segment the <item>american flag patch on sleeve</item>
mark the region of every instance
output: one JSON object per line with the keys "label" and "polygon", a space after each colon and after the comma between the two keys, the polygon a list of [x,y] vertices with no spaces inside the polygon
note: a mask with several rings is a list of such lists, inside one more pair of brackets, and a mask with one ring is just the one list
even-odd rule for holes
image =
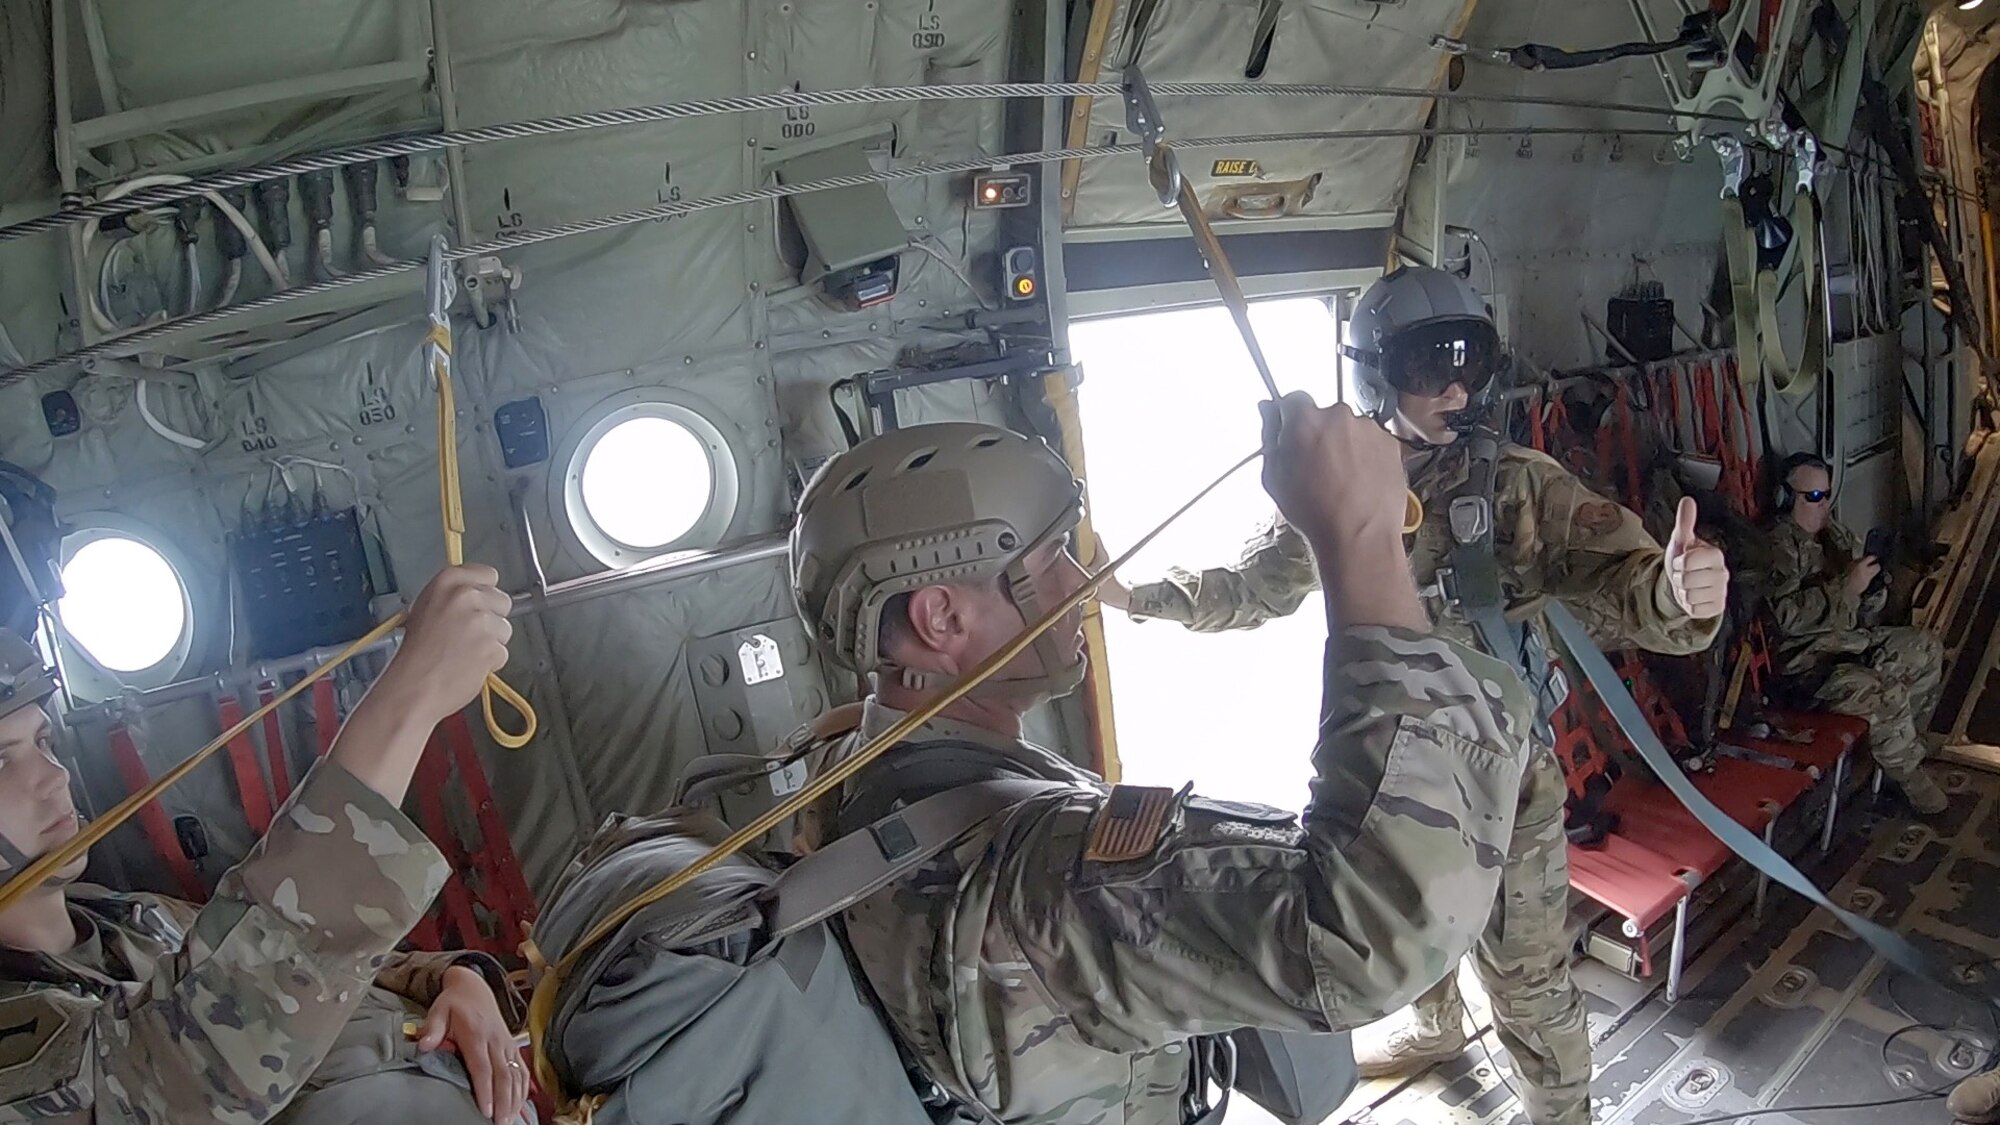
{"label": "american flag patch on sleeve", "polygon": [[1084,857],[1087,862],[1114,863],[1135,860],[1150,854],[1177,819],[1181,796],[1187,791],[1155,787],[1116,785],[1095,815]]}

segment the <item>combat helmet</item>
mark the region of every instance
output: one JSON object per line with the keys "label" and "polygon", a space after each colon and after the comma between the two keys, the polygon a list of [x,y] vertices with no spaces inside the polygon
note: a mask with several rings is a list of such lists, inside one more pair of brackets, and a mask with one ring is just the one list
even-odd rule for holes
{"label": "combat helmet", "polygon": [[[974,585],[999,578],[1025,621],[1033,621],[1049,608],[1039,605],[1024,559],[1041,545],[1070,534],[1082,517],[1082,487],[1060,457],[1044,443],[996,426],[965,421],[915,425],[870,439],[828,460],[804,490],[790,542],[791,575],[798,610],[822,651],[836,663],[862,675],[891,670],[913,689],[938,687],[942,678],[891,665],[878,647],[883,608],[893,596],[940,584]],[[994,677],[981,687],[989,693],[1062,695],[1074,690],[1084,678],[1085,660],[1045,635],[1034,643],[1044,672],[1034,677]]]}
{"label": "combat helmet", "polygon": [[1384,422],[1396,413],[1399,391],[1423,395],[1439,395],[1454,382],[1464,385],[1470,398],[1465,415],[1483,414],[1498,386],[1495,377],[1503,365],[1498,334],[1484,301],[1468,282],[1441,268],[1408,266],[1383,275],[1361,296],[1347,322],[1341,352],[1353,364],[1356,410]]}

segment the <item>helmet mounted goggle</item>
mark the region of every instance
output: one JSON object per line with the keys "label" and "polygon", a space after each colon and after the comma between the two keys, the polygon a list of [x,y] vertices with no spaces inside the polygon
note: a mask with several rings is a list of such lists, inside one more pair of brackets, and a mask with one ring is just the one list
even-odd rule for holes
{"label": "helmet mounted goggle", "polygon": [[1497,331],[1489,321],[1467,317],[1454,317],[1400,329],[1369,351],[1343,343],[1342,352],[1352,360],[1378,368],[1384,382],[1399,392],[1426,398],[1441,396],[1454,385],[1463,387],[1468,397],[1467,406],[1448,417],[1452,430],[1470,430],[1487,411],[1500,389],[1497,377],[1504,363]]}

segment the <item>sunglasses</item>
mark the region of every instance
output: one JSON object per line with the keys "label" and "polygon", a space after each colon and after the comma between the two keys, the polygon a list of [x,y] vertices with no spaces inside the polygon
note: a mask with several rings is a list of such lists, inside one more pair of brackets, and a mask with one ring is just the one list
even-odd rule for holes
{"label": "sunglasses", "polygon": [[1806,502],[1815,504],[1823,502],[1831,496],[1831,490],[1819,489],[1821,490],[1810,490],[1799,492],[1797,495]]}

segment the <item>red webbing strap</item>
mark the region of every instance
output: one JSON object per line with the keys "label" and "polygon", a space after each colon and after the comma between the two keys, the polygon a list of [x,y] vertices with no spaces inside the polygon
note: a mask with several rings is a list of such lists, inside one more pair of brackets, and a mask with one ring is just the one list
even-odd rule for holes
{"label": "red webbing strap", "polygon": [[1582,715],[1578,696],[1573,694],[1556,711],[1552,718],[1556,755],[1571,797],[1580,800],[1588,794],[1588,781],[1597,775],[1610,773],[1613,764],[1597,741],[1595,731]]}
{"label": "red webbing strap", "polygon": [[[246,730],[228,744],[227,753],[245,818],[254,836],[261,838],[269,831],[273,817],[273,808],[250,732]],[[219,730],[227,731],[241,722],[243,715],[242,708],[235,698],[226,695],[217,699]]]}
{"label": "red webbing strap", "polygon": [[313,713],[318,745],[317,750],[318,756],[323,757],[329,752],[337,735],[340,723],[336,691],[332,682],[326,678],[314,683],[312,691]]}
{"label": "red webbing strap", "polygon": [[484,882],[491,893],[486,903],[500,918],[500,940],[509,954],[526,941],[526,926],[535,918],[536,906],[494,798],[490,783],[476,752],[470,727],[462,711],[446,720],[439,729],[450,748],[460,783],[474,814],[481,841],[477,854]]}
{"label": "red webbing strap", "polygon": [[1568,429],[1567,411],[1561,396],[1558,392],[1548,397],[1543,407],[1544,423],[1541,451],[1555,457],[1554,447],[1556,436]]}
{"label": "red webbing strap", "polygon": [[480,861],[467,855],[463,843],[453,830],[445,811],[443,796],[451,782],[445,747],[435,731],[426,745],[415,775],[419,807],[425,833],[444,855],[451,869],[440,896],[442,919],[455,947],[494,952],[485,942],[472,906],[472,897],[465,884],[465,873],[470,865]]}
{"label": "red webbing strap", "polygon": [[1678,364],[1661,368],[1666,393],[1658,399],[1665,405],[1665,415],[1669,422],[1673,443],[1677,448],[1681,445],[1686,415],[1681,376],[1681,369]]}
{"label": "red webbing strap", "polygon": [[1766,490],[1758,486],[1763,476],[1765,451],[1762,447],[1758,429],[1754,424],[1746,390],[1736,377],[1734,360],[1724,359],[1721,375],[1731,390],[1724,406],[1733,406],[1734,429],[1740,431],[1743,453],[1741,468],[1748,505],[1744,514],[1752,519],[1761,521],[1766,515]]}
{"label": "red webbing strap", "polygon": [[1644,663],[1636,654],[1626,652],[1620,660],[1619,675],[1630,683],[1632,695],[1654,730],[1670,745],[1688,745],[1690,741],[1683,720],[1654,681]]}
{"label": "red webbing strap", "polygon": [[413,949],[430,952],[443,952],[447,946],[433,913],[428,913],[415,924],[408,933],[406,940]]}
{"label": "red webbing strap", "polygon": [[[182,890],[182,898],[198,904],[207,900],[207,891],[191,861],[183,850],[163,808],[156,801],[143,807],[136,816],[149,843],[165,864]],[[127,729],[118,725],[109,734],[109,748],[120,779],[129,792],[136,793],[145,789],[152,780]]]}
{"label": "red webbing strap", "polygon": [[1636,509],[1645,503],[1645,490],[1641,472],[1641,459],[1630,388],[1622,383],[1617,387],[1614,405],[1617,412],[1619,432],[1625,455],[1624,460],[1627,493],[1625,499],[1626,505]]}

